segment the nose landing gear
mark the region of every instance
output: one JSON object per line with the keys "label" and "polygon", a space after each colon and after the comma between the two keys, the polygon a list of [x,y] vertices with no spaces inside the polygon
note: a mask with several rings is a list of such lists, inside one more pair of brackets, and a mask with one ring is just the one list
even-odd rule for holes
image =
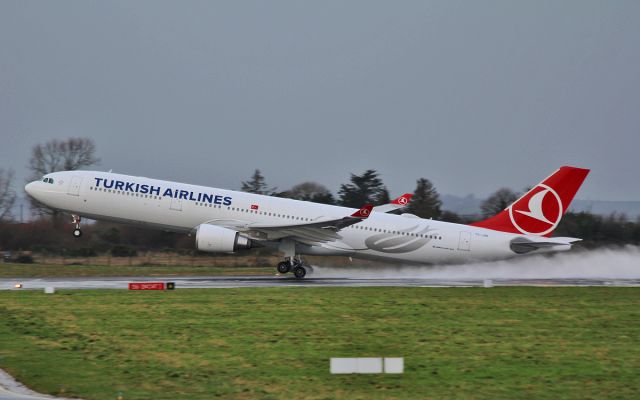
{"label": "nose landing gear", "polygon": [[76,238],[78,238],[82,236],[82,232],[80,228],[81,217],[77,215],[73,215],[72,213],[72,223],[74,224],[75,228],[73,232],[73,236]]}

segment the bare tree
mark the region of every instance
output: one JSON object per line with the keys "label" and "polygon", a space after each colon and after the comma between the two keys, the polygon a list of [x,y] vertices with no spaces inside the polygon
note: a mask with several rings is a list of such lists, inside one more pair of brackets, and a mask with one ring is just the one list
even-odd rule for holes
{"label": "bare tree", "polygon": [[510,189],[506,188],[501,188],[495,192],[481,204],[481,210],[482,214],[486,219],[497,214],[505,209],[514,202],[518,198],[518,194]]}
{"label": "bare tree", "polygon": [[13,188],[13,182],[14,172],[10,169],[7,170],[0,168],[0,222],[10,220],[12,219],[12,209],[15,203],[16,198],[16,194]]}
{"label": "bare tree", "polygon": [[32,154],[29,163],[29,169],[32,173],[32,180],[36,180],[46,174],[58,171],[64,171],[75,170],[96,164],[100,161],[95,155],[95,144],[91,139],[85,138],[70,138],[63,141],[57,140],[53,140],[43,144],[37,144],[32,149]]}
{"label": "bare tree", "polygon": [[[38,180],[44,175],[54,172],[75,170],[93,165],[101,161],[95,155],[95,144],[90,138],[70,138],[65,140],[53,140],[42,144],[38,144],[33,147],[28,167],[31,172],[30,180]],[[32,210],[41,215],[46,214],[53,215],[55,220],[57,213],[41,205],[31,198],[29,198]]]}

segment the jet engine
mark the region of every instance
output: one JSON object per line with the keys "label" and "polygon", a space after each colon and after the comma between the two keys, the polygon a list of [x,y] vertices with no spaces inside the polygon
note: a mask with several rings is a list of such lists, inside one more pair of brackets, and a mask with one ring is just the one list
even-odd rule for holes
{"label": "jet engine", "polygon": [[242,249],[247,249],[253,246],[250,239],[239,234],[239,232],[229,229],[213,225],[203,224],[198,226],[196,233],[196,246],[198,250],[208,252],[233,252]]}

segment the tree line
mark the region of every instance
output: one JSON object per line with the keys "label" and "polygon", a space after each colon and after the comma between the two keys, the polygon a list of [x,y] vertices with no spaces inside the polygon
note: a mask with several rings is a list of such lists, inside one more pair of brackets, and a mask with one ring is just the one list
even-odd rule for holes
{"label": "tree line", "polygon": [[[14,187],[14,170],[0,168],[0,250],[24,250],[71,256],[88,256],[109,253],[115,256],[133,256],[138,251],[155,250],[185,252],[190,252],[194,250],[193,238],[183,235],[100,221],[85,225],[83,241],[73,238],[70,233],[70,217],[53,211],[30,199],[30,206],[36,218],[26,223],[17,223],[12,212],[18,195]],[[241,182],[241,190],[246,192],[348,207],[358,208],[365,204],[381,205],[391,202],[391,196],[379,172],[369,169],[360,174],[351,174],[348,182],[341,184],[335,196],[325,185],[310,181],[299,183],[286,190],[280,190],[267,184],[265,176],[258,169],[245,181]],[[556,231],[556,236],[569,236],[583,238],[582,245],[589,247],[607,245],[640,244],[640,221],[631,221],[622,214],[603,216],[583,212],[574,214],[569,211],[561,221]],[[86,138],[73,138],[65,140],[55,140],[34,146],[28,163],[29,175],[28,181],[39,179],[48,173],[64,170],[75,170],[92,166],[99,162],[93,141]],[[520,194],[508,188],[499,188],[481,204],[481,215],[473,216],[460,215],[442,208],[440,196],[432,182],[425,177],[417,179],[412,200],[402,212],[413,214],[422,218],[429,218],[457,223],[468,223],[497,214],[518,198]]]}
{"label": "tree line", "polygon": [[[359,208],[366,204],[371,204],[375,206],[390,203],[392,199],[378,172],[372,169],[366,170],[360,175],[351,173],[349,183],[340,184],[337,199],[326,186],[316,182],[309,181],[294,185],[290,190],[278,191],[275,187],[270,188],[260,170],[256,169],[252,176],[246,181],[242,182],[241,190],[250,193],[273,196],[333,205],[355,208]],[[417,182],[413,197],[405,211],[423,218],[439,218],[443,215],[441,199],[433,184],[427,178],[419,178]]]}

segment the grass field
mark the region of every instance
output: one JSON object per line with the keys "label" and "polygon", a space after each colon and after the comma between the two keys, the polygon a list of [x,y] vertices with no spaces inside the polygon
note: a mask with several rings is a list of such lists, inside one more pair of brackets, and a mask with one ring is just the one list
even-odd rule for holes
{"label": "grass field", "polygon": [[120,277],[127,276],[198,276],[221,275],[273,275],[276,267],[265,267],[243,266],[232,267],[208,266],[142,265],[113,265],[109,266],[101,265],[68,265],[0,263],[0,278],[18,277],[23,278],[64,277],[105,277],[116,276]]}
{"label": "grass field", "polygon": [[[39,392],[94,399],[115,399],[120,391],[125,399],[209,399],[216,398],[263,399],[334,398],[380,399],[447,398],[465,399],[500,398],[573,399],[640,398],[640,290],[633,288],[501,288],[277,288],[261,289],[177,290],[172,292],[66,291],[51,295],[33,291],[0,291],[0,366]],[[329,375],[329,357],[396,356],[406,357],[404,375]]]}

